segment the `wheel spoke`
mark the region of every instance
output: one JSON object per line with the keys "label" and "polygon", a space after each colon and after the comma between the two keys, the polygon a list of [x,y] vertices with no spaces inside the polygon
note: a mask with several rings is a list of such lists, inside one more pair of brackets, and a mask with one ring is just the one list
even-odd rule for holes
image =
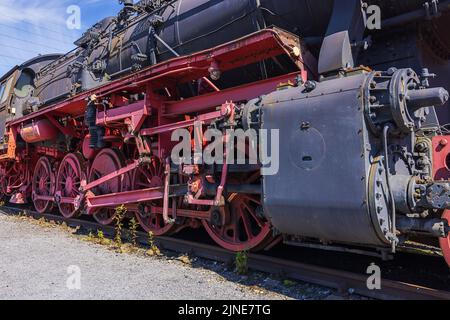
{"label": "wheel spoke", "polygon": [[[33,193],[37,196],[52,196],[54,191],[55,186],[54,181],[54,177],[49,159],[45,157],[41,157],[36,163],[32,180],[32,189]],[[53,205],[52,201],[47,201],[39,199],[34,200],[34,205],[36,209],[39,213],[43,213],[50,210]]]}
{"label": "wheel spoke", "polygon": [[247,237],[248,240],[250,240],[254,237],[252,232],[250,223],[248,217],[248,215],[244,213],[243,212],[241,216],[241,220],[243,223],[244,227]]}
{"label": "wheel spoke", "polygon": [[[74,154],[68,154],[63,160],[60,165],[57,178],[57,192],[61,194],[62,197],[73,198],[80,194],[79,189],[80,184],[81,180],[81,172],[83,172],[84,165],[84,161],[80,155]],[[57,203],[61,214],[66,218],[72,218],[76,216],[80,213],[73,204],[63,203]]]}
{"label": "wheel spoke", "polygon": [[270,223],[258,217],[256,209],[260,204],[260,200],[252,195],[240,194],[231,194],[228,198],[228,211],[229,213],[228,224],[219,228],[212,225],[206,220],[202,222],[208,233],[218,244],[227,249],[232,251],[255,250],[263,249],[268,244],[271,239],[272,235]]}
{"label": "wheel spoke", "polygon": [[[163,204],[161,200],[143,204],[147,213],[140,212],[136,212],[136,216],[143,229],[147,232],[152,232],[157,236],[167,235],[173,233],[178,227],[174,224],[165,224],[162,214],[156,212],[151,209],[157,207],[161,208]],[[140,190],[149,188],[162,187],[164,178],[163,173],[161,170],[161,162],[158,158],[153,158],[150,163],[148,163],[144,166],[133,172],[132,181],[131,185],[133,190]]]}
{"label": "wheel spoke", "polygon": [[[97,155],[92,164],[89,175],[88,182],[89,184],[121,168],[123,162],[117,152],[111,149],[104,149]],[[121,192],[123,188],[121,179],[115,178],[101,184],[92,190],[97,195],[103,195]],[[107,225],[113,222],[115,214],[115,210],[111,209],[100,209],[94,213],[94,217],[100,224]]]}

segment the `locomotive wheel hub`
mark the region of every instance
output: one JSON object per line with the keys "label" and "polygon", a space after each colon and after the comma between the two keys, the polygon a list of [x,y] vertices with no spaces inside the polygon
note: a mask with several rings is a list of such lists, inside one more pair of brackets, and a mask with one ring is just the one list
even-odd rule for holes
{"label": "locomotive wheel hub", "polygon": [[223,225],[223,221],[222,214],[219,210],[220,209],[216,209],[211,212],[211,216],[210,221],[212,226],[216,227],[220,227]]}

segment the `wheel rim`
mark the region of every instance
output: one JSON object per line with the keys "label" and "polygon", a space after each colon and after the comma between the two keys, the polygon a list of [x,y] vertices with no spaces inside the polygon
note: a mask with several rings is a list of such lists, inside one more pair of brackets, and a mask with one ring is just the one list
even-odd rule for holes
{"label": "wheel rim", "polygon": [[[177,230],[178,226],[174,223],[170,224],[165,224],[161,210],[157,210],[163,206],[163,200],[159,200],[139,205],[142,208],[136,214],[136,218],[143,229],[147,232],[151,232],[156,236],[161,236],[171,234]],[[164,183],[164,164],[157,158],[152,158],[152,162],[136,169],[133,174],[132,183],[133,189],[135,190],[151,188],[162,187]]]}
{"label": "wheel rim", "polygon": [[234,194],[229,197],[227,208],[229,211],[229,218],[227,223],[222,226],[214,226],[209,221],[203,220],[202,222],[209,235],[213,238],[213,240],[225,249],[236,252],[248,250],[255,251],[263,249],[272,239],[271,224],[257,213],[261,210],[261,202],[259,196],[244,194]]}
{"label": "wheel rim", "polygon": [[[122,161],[117,151],[110,149],[103,149],[96,157],[92,164],[89,174],[88,183],[92,182],[106,175],[118,170],[122,167]],[[119,176],[103,183],[91,190],[96,195],[102,195],[121,192],[122,186],[122,179],[124,178]],[[115,209],[106,208],[95,211],[93,215],[97,222],[103,225],[109,225],[114,221],[115,215]]]}
{"label": "wheel rim", "polygon": [[[84,161],[80,155],[72,154],[68,154],[63,160],[58,171],[56,187],[56,194],[63,198],[71,198],[75,199],[81,195],[80,189],[81,183],[84,177]],[[59,212],[66,218],[72,218],[79,215],[80,211],[74,204],[68,203],[62,203],[58,202]]]}
{"label": "wheel rim", "polygon": [[[35,167],[33,178],[32,186],[33,198],[36,196],[53,196],[55,188],[55,176],[52,170],[50,161],[44,157],[39,159]],[[34,206],[37,212],[42,213],[51,210],[53,206],[53,202],[51,201],[37,199],[33,199]]]}
{"label": "wheel rim", "polygon": [[[439,239],[442,252],[446,262],[450,268],[450,235],[448,235],[447,238],[441,238]],[[450,224],[450,210],[445,210],[444,215],[443,213],[442,219],[446,219]]]}

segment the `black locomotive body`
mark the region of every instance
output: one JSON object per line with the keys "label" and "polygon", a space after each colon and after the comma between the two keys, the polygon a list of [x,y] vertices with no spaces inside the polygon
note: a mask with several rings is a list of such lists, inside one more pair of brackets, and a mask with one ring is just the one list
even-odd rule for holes
{"label": "black locomotive body", "polygon": [[[355,56],[358,52],[356,64],[362,64],[382,70],[392,67],[411,67],[419,73],[425,65],[432,71],[436,69],[443,70],[436,81],[440,85],[446,85],[450,80],[448,74],[450,45],[446,32],[448,25],[448,12],[440,13],[440,17],[417,19],[417,15],[407,16],[410,11],[423,10],[423,1],[392,2],[388,1],[370,1],[368,5],[375,4],[380,6],[388,28],[366,32],[359,26],[360,21],[345,16],[340,7],[354,14],[354,10],[360,10],[355,1],[340,4],[331,0],[318,1],[302,0],[263,1],[247,0],[224,0],[219,1],[193,0],[189,1],[165,1],[161,2],[143,1],[125,8],[118,17],[105,18],[91,28],[76,42],[77,48],[68,54],[60,56],[45,67],[32,72],[30,85],[34,88],[16,99],[16,117],[35,111],[39,108],[77,93],[94,88],[132,72],[171,58],[177,55],[185,55],[233,40],[269,26],[277,26],[301,36],[312,53],[318,59],[320,46],[325,35],[348,28]],[[264,65],[254,66],[238,76],[231,75],[220,82],[223,87],[237,81],[244,83],[261,79],[279,72],[279,65],[267,60]],[[368,45],[363,36],[369,36],[370,48],[362,51],[361,46]],[[440,116],[444,124],[449,120],[448,114],[443,112]]]}

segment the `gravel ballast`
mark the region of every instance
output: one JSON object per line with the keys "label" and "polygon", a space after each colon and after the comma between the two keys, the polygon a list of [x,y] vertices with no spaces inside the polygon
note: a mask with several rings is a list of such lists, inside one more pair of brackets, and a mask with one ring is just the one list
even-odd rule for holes
{"label": "gravel ballast", "polygon": [[[238,276],[227,266],[211,261],[195,258],[188,262],[165,255],[157,257],[126,253],[119,253],[107,247],[82,240],[82,236],[74,235],[65,228],[48,224],[44,226],[33,219],[7,215],[0,212],[0,299],[185,299],[190,300],[217,299],[232,300],[255,299],[332,299],[335,293],[331,289],[300,283],[295,283],[281,279],[275,279],[264,274],[252,273],[247,277]],[[73,276],[80,270],[80,289],[73,289],[78,283]]]}

